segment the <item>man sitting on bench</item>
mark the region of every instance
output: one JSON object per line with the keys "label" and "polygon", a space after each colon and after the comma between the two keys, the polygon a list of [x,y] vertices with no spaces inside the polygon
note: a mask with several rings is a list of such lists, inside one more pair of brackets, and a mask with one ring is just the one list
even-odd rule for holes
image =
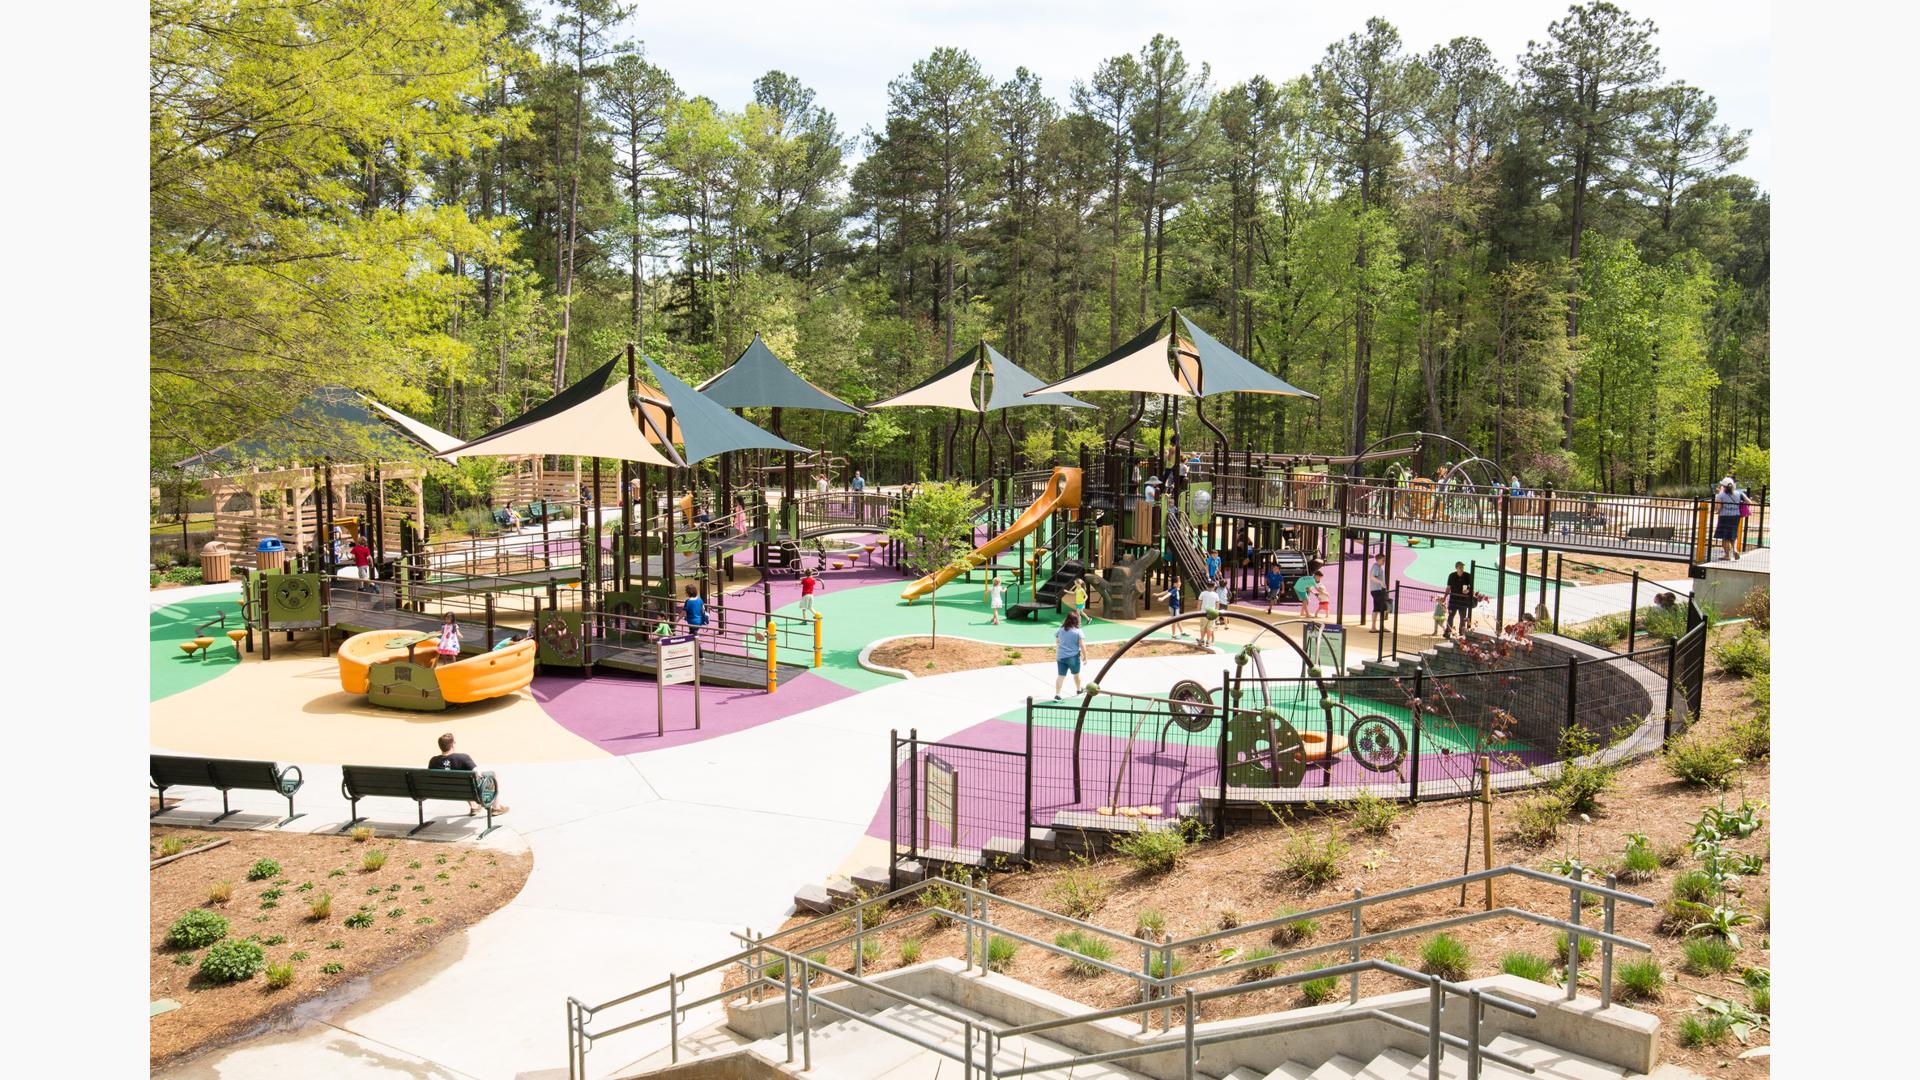
{"label": "man sitting on bench", "polygon": [[[440,753],[430,759],[427,768],[437,770],[460,770],[474,772],[479,771],[477,765],[469,755],[454,751],[455,739],[452,733],[445,733],[438,738]],[[469,816],[482,813],[485,808],[469,801]],[[508,811],[508,806],[497,803],[492,809],[495,815],[503,814]]]}

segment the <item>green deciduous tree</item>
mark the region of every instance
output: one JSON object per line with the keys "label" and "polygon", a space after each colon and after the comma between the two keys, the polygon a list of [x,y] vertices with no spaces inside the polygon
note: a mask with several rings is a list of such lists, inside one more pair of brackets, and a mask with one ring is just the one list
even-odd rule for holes
{"label": "green deciduous tree", "polygon": [[[974,516],[985,505],[973,494],[972,485],[962,482],[933,481],[919,485],[904,505],[894,511],[886,534],[906,547],[913,565],[928,573],[967,563],[972,551],[972,524]],[[930,637],[937,642],[937,590],[927,595],[930,614]]]}

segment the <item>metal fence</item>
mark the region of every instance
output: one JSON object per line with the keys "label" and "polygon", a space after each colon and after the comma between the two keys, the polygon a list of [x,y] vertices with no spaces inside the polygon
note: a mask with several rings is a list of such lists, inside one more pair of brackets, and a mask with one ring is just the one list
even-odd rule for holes
{"label": "metal fence", "polygon": [[1030,755],[1026,746],[1001,747],[919,739],[915,729],[903,738],[897,730],[890,733],[889,835],[892,866],[911,859],[979,866],[993,859],[1029,861],[1031,857],[1029,824],[1033,819]]}

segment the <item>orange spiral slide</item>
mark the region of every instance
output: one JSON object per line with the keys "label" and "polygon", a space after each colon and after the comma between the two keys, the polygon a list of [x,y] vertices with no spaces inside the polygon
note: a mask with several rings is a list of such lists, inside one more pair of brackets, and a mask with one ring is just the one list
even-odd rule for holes
{"label": "orange spiral slide", "polygon": [[1078,468],[1059,467],[1054,469],[1041,494],[1011,526],[974,550],[961,565],[947,567],[921,577],[902,592],[902,600],[912,601],[933,592],[959,574],[984,564],[1029,534],[1057,510],[1079,510],[1081,502],[1082,473]]}

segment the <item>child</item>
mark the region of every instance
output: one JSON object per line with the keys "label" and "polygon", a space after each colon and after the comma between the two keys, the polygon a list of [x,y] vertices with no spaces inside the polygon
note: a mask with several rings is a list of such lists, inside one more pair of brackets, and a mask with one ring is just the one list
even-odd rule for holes
{"label": "child", "polygon": [[1324,585],[1315,585],[1314,595],[1317,600],[1317,617],[1322,620],[1328,618],[1331,613],[1331,607],[1330,594]]}
{"label": "child", "polygon": [[[1166,603],[1170,616],[1177,617],[1182,614],[1182,605],[1179,579],[1175,578],[1168,589],[1157,598]],[[1183,633],[1176,629],[1172,636],[1176,638],[1183,637]]]}
{"label": "child", "polygon": [[685,588],[685,599],[683,603],[686,627],[691,631],[703,626],[707,623],[704,598],[699,597],[697,587],[688,584]]}
{"label": "child", "polygon": [[992,625],[999,625],[1002,611],[1004,606],[1005,588],[997,572],[991,578],[988,587],[988,596]]}
{"label": "child", "polygon": [[1282,572],[1276,563],[1269,562],[1264,572],[1264,580],[1267,596],[1267,612],[1271,613],[1276,602],[1280,599],[1283,580]]}
{"label": "child", "polygon": [[1313,595],[1319,586],[1314,567],[1310,566],[1308,572],[1296,580],[1294,587],[1295,595],[1300,604],[1300,613],[1303,620],[1312,618]]}
{"label": "child", "polygon": [[1200,608],[1204,615],[1198,639],[1201,645],[1210,646],[1214,640],[1215,623],[1219,618],[1219,597],[1216,585],[1210,581],[1204,586],[1198,598]]}
{"label": "child", "polygon": [[460,652],[460,634],[455,617],[452,613],[447,613],[444,617],[443,625],[433,657],[428,666],[434,667],[441,662],[451,663],[456,661]]}
{"label": "child", "polygon": [[802,618],[812,618],[814,614],[813,601],[819,584],[811,569],[806,569],[800,583],[801,591],[800,612]]}
{"label": "child", "polygon": [[1432,613],[1433,619],[1433,636],[1439,636],[1444,632],[1447,620],[1447,602],[1445,593],[1436,594]]}
{"label": "child", "polygon": [[1087,619],[1086,612],[1088,600],[1088,594],[1084,579],[1076,579],[1071,595],[1072,615],[1079,621],[1083,622]]}

